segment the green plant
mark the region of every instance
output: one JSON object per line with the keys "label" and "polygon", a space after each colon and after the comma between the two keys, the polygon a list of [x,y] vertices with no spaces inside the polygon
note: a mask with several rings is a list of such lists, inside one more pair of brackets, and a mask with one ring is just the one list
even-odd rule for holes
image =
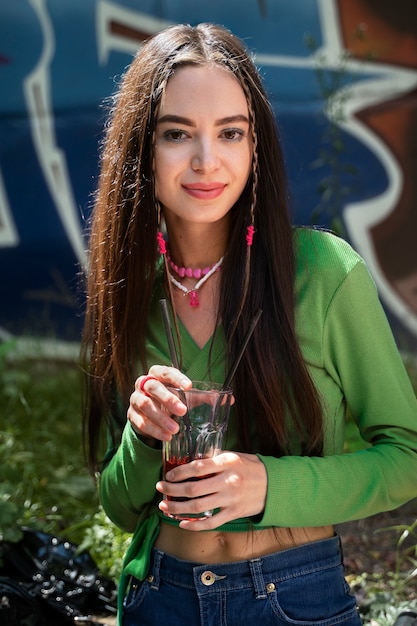
{"label": "green plant", "polygon": [[13,359],[15,344],[0,344],[0,409],[1,413],[0,440],[0,471],[3,479],[0,500],[0,535],[9,539],[18,539],[18,528],[23,524],[53,532],[59,532],[67,526],[94,514],[97,504],[94,484],[84,465],[81,448],[80,391],[80,378],[76,363],[60,363],[29,359]]}
{"label": "green plant", "polygon": [[18,521],[23,517],[23,508],[11,500],[12,486],[7,482],[0,485],[0,541],[15,542],[21,540],[22,534]]}
{"label": "green plant", "polygon": [[376,532],[387,532],[392,531],[400,533],[396,543],[395,558],[395,568],[391,575],[392,587],[395,597],[402,598],[407,592],[408,587],[415,579],[417,582],[417,518],[411,525],[397,525],[380,529]]}
{"label": "green plant", "polygon": [[349,583],[357,598],[359,610],[364,623],[373,626],[392,626],[397,616],[401,611],[410,610],[417,610],[417,594],[415,582],[417,578],[417,547],[416,543],[417,535],[417,520],[409,525],[396,525],[376,530],[377,533],[390,532],[400,533],[397,539],[394,570],[382,572],[364,572],[359,575],[348,577]]}
{"label": "green plant", "polygon": [[417,610],[417,598],[411,588],[407,594],[404,589],[401,595],[397,595],[397,583],[393,580],[392,573],[388,572],[381,574],[370,574],[365,572],[348,580],[357,598],[359,611],[364,624],[369,624],[372,626],[392,626],[397,616],[401,611],[410,610]]}
{"label": "green plant", "polygon": [[117,582],[121,574],[123,559],[131,540],[131,534],[122,531],[111,522],[100,505],[92,518],[85,519],[82,523],[73,526],[66,529],[66,536],[79,545],[79,550],[87,550],[95,560],[101,572],[106,576],[111,578]]}
{"label": "green plant", "polygon": [[130,536],[115,527],[99,506],[95,485],[85,466],[81,446],[81,386],[80,373],[74,361],[59,361],[17,357],[17,342],[0,344],[0,471],[2,478],[0,489],[0,540],[17,541],[22,537],[21,527],[25,526],[64,536],[90,552],[103,574],[118,579]]}

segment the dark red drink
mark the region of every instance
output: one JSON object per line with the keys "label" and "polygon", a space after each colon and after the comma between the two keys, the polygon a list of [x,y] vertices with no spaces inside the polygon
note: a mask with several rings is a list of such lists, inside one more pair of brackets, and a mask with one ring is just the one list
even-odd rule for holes
{"label": "dark red drink", "polygon": [[[190,457],[187,455],[183,457],[172,457],[169,459],[164,461],[164,477],[167,472],[177,467],[190,462]],[[181,502],[188,500],[188,498],[178,497],[166,496],[166,499],[174,501]],[[195,480],[194,478],[189,480]]]}
{"label": "dark red drink", "polygon": [[[164,460],[164,477],[167,472],[174,468],[190,462],[192,460],[189,455],[182,457],[177,457],[173,456],[168,460]],[[190,498],[182,497],[177,497],[166,495],[165,498],[169,501],[184,502],[190,500]],[[193,519],[207,516],[207,514],[201,515],[194,515],[190,514],[188,515],[178,516],[177,519]],[[199,477],[195,477],[187,479],[183,482],[195,481],[214,476],[214,474],[209,474]],[[197,458],[203,458],[202,456]]]}
{"label": "dark red drink", "polygon": [[174,456],[169,459],[164,461],[164,475],[169,471],[177,467],[190,462],[191,458],[187,455],[183,457],[178,457]]}

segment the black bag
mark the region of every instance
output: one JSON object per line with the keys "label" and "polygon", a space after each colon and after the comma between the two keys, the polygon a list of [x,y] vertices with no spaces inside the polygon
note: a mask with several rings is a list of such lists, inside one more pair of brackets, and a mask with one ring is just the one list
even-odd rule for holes
{"label": "black bag", "polygon": [[28,591],[23,583],[19,583],[5,577],[0,577],[0,622],[1,626],[39,626],[42,624],[39,604],[36,598]]}
{"label": "black bag", "polygon": [[[2,542],[0,549],[3,566],[0,570],[3,586],[3,605],[0,601],[0,623],[9,626],[26,625],[31,626],[79,624],[101,624],[96,616],[117,615],[117,590],[114,582],[103,577],[88,552],[78,552],[78,547],[62,538],[25,528],[23,532],[23,538],[17,543]],[[14,619],[19,610],[29,612],[31,603],[33,614],[32,621],[24,621],[25,616]],[[19,606],[19,593],[21,602]]]}

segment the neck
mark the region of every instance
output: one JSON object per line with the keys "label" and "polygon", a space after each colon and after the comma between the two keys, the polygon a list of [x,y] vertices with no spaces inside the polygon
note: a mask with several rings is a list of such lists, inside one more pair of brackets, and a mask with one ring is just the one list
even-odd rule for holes
{"label": "neck", "polygon": [[226,246],[226,239],[224,231],[213,233],[212,229],[203,229],[189,229],[185,229],[178,235],[175,230],[173,231],[168,230],[168,247],[171,258],[178,266],[194,268],[204,268],[216,264],[224,254]]}
{"label": "neck", "polygon": [[171,258],[180,267],[202,268],[210,266],[217,262],[225,254],[227,239],[227,229],[224,222],[215,224],[181,224],[181,228],[178,228],[176,224],[172,225],[167,222],[168,241],[168,245]]}

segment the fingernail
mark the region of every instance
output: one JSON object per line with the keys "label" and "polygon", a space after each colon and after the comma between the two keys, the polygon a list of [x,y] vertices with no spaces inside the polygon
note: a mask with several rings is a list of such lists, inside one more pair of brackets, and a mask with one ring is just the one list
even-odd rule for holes
{"label": "fingernail", "polygon": [[179,382],[180,389],[181,388],[188,388],[191,382],[189,378],[183,377]]}

